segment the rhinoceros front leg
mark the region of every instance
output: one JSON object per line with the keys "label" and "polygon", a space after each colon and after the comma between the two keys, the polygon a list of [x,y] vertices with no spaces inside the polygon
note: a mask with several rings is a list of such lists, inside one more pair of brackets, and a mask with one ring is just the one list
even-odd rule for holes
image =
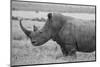
{"label": "rhinoceros front leg", "polygon": [[69,43],[65,43],[67,44],[60,43],[59,45],[61,49],[63,55],[56,57],[58,58],[64,56],[64,57],[71,56],[75,58],[77,57],[76,54],[77,49],[76,48],[75,44]]}
{"label": "rhinoceros front leg", "polygon": [[64,58],[64,60],[67,60],[72,61],[77,59],[76,50],[76,48],[70,44],[71,45],[66,44],[68,45],[65,45],[62,47],[61,48]]}
{"label": "rhinoceros front leg", "polygon": [[[61,51],[62,51],[63,55],[56,57],[56,59],[60,58],[60,57],[66,57],[63,59],[68,60],[69,58],[70,60],[72,59],[73,60],[73,59],[76,59],[78,57],[76,56],[76,48],[73,45],[70,44],[70,45],[67,44],[67,45],[65,45],[63,44],[63,46],[62,45],[59,46],[61,47]],[[72,58],[70,59],[70,58]]]}
{"label": "rhinoceros front leg", "polygon": [[72,56],[76,55],[76,50],[75,46],[74,46],[70,44],[66,44],[68,45],[61,46],[61,49],[64,56]]}

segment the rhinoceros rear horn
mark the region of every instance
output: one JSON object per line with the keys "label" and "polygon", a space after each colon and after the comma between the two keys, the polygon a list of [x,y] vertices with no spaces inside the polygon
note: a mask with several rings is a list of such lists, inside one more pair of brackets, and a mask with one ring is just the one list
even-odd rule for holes
{"label": "rhinoceros rear horn", "polygon": [[48,13],[48,19],[51,19],[52,17],[52,13]]}
{"label": "rhinoceros rear horn", "polygon": [[37,28],[34,24],[33,26],[33,31],[35,31],[33,32],[38,31],[38,26]]}
{"label": "rhinoceros rear horn", "polygon": [[22,22],[23,19],[20,19],[20,26],[24,33],[25,33],[29,38],[32,31],[30,31],[24,28],[21,22]]}

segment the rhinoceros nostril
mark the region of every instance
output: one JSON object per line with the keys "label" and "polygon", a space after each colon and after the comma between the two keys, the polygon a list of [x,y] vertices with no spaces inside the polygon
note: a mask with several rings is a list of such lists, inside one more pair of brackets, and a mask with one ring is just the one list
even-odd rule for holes
{"label": "rhinoceros nostril", "polygon": [[33,40],[32,43],[35,44],[36,42],[36,40]]}
{"label": "rhinoceros nostril", "polygon": [[36,41],[32,41],[32,43],[36,43]]}

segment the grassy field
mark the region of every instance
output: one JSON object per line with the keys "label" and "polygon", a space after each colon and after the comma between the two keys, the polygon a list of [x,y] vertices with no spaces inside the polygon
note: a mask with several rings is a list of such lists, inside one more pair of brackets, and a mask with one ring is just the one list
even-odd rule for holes
{"label": "grassy field", "polygon": [[[38,64],[53,63],[69,62],[84,61],[90,61],[95,60],[95,53],[96,52],[88,53],[77,52],[77,59],[72,59],[72,58],[68,56],[69,57],[65,57],[61,56],[63,55],[59,46],[57,43],[51,40],[50,40],[46,43],[41,46],[32,46],[32,45],[29,38],[26,37],[26,36],[21,29],[19,25],[19,21],[17,20],[13,20],[13,18],[11,23],[12,25],[12,36],[11,41],[12,39],[11,50],[12,48],[11,53],[11,59],[12,65],[21,65],[34,64]],[[26,18],[30,18],[39,17],[48,18],[46,17],[47,13],[43,14],[37,14],[37,13],[35,14],[28,11],[26,13],[26,11],[24,12],[13,12],[12,15],[14,16]],[[23,20],[23,26],[28,29],[31,30],[32,30],[33,25],[36,25],[39,29],[42,28],[45,23],[46,22],[42,22],[27,20]],[[64,14],[67,15],[82,19],[86,19],[87,21],[87,19],[91,20],[95,20],[95,15],[93,14],[76,14],[76,15],[72,13],[70,14],[66,14],[68,13]],[[27,13],[30,15],[25,14]]]}
{"label": "grassy field", "polygon": [[16,1],[12,1],[12,10],[16,10],[20,11],[18,10],[29,11],[33,11],[40,12],[38,11],[49,12],[61,12],[65,13],[63,12],[72,13],[91,13],[89,14],[95,13],[95,6],[88,6],[80,5],[82,6],[75,4],[77,5],[65,4],[67,5],[63,4],[55,4],[45,3],[41,3],[37,2],[39,3],[35,2],[30,2]]}

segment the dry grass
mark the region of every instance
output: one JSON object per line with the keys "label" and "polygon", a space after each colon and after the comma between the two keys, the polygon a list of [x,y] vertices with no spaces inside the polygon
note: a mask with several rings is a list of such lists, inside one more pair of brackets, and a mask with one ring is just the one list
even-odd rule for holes
{"label": "dry grass", "polygon": [[[77,59],[73,59],[70,57],[63,57],[63,55],[59,46],[57,43],[51,40],[43,45],[41,46],[36,46],[38,47],[32,46],[32,43],[31,45],[30,41],[25,35],[21,29],[19,25],[19,22],[16,20],[12,20],[12,42],[11,46],[12,48],[11,55],[11,59],[12,65],[22,65],[33,64],[37,64],[52,63],[56,63],[67,62],[82,61],[88,61],[95,60],[95,52],[89,53],[87,53],[77,52]],[[23,24],[27,29],[32,30],[33,25],[36,25],[40,28],[42,28],[44,24],[45,23],[33,21],[23,21]]]}

